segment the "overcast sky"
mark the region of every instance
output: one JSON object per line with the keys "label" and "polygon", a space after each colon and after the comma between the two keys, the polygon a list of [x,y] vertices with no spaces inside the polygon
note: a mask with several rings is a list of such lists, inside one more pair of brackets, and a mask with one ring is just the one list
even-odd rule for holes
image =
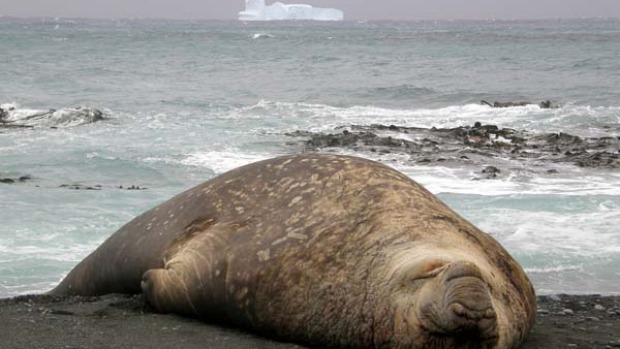
{"label": "overcast sky", "polygon": [[[401,20],[432,19],[529,19],[552,18],[611,17],[620,18],[620,0],[294,0],[282,0],[286,3],[307,3],[315,6],[339,8],[345,12],[345,18],[351,20],[373,20],[386,19]],[[91,17],[102,18],[160,18],[183,19],[235,19],[238,11],[244,8],[245,0],[0,0],[0,15],[11,16]],[[268,5],[274,1],[267,0]]]}

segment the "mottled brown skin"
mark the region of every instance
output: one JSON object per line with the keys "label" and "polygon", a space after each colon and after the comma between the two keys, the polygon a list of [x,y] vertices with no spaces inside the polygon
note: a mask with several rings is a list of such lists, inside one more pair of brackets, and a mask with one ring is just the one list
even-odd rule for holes
{"label": "mottled brown skin", "polygon": [[235,325],[267,335],[317,347],[348,348],[515,348],[521,342],[533,323],[536,306],[533,288],[522,269],[496,241],[459,216],[425,189],[404,175],[380,163],[353,157],[323,154],[303,154],[270,159],[233,170],[181,194],[131,221],[76,267],[52,294],[95,295],[115,292],[144,294],[149,302],[160,312],[172,312]]}

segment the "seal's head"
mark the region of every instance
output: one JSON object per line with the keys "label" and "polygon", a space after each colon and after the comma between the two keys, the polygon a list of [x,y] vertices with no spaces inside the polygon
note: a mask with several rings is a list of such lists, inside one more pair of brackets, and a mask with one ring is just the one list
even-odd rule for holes
{"label": "seal's head", "polygon": [[395,307],[401,310],[396,312],[395,335],[406,341],[411,340],[413,348],[495,348],[498,340],[498,320],[494,303],[489,284],[485,279],[479,267],[470,261],[462,260],[451,261],[441,260],[429,260],[406,268],[405,278],[400,280],[400,291],[396,292]]}
{"label": "seal's head", "polygon": [[[501,270],[484,252],[471,254],[464,241],[461,248],[443,246],[441,250],[429,246],[399,249],[388,264],[392,267],[386,274],[392,298],[391,302],[394,310],[394,336],[399,347],[424,348],[502,348],[523,338],[533,318],[532,311],[533,303],[523,302],[519,290],[515,288],[506,271]],[[522,276],[520,268],[512,271],[517,283]]]}
{"label": "seal's head", "polygon": [[478,347],[493,347],[498,338],[497,327],[497,317],[488,285],[483,278],[479,268],[475,264],[465,261],[457,261],[439,266],[423,277],[430,277],[420,289],[420,304],[415,308],[416,316],[422,328],[427,332],[425,337],[432,341],[453,341],[455,347],[468,347],[468,344],[474,344]]}

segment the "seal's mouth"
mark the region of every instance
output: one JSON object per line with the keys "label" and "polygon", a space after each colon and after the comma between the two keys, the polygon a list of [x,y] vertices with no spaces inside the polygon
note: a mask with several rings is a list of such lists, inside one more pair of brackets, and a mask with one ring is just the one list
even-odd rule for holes
{"label": "seal's mouth", "polygon": [[437,337],[460,337],[480,340],[483,341],[496,339],[498,336],[496,328],[496,317],[495,313],[492,309],[487,312],[478,312],[472,311],[454,303],[449,308],[444,314],[436,316],[424,316],[421,326],[421,329],[429,335]]}
{"label": "seal's mouth", "polygon": [[499,336],[486,337],[482,337],[475,333],[461,332],[463,333],[455,334],[431,333],[424,339],[424,348],[439,348],[446,349],[450,348],[457,349],[468,349],[466,348],[475,349],[488,349],[495,348],[499,339]]}

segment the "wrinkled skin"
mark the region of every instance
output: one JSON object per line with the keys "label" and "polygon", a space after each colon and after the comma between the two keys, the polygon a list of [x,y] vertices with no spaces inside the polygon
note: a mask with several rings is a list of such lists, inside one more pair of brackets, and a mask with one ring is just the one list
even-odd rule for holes
{"label": "wrinkled skin", "polygon": [[303,154],[270,159],[233,170],[181,194],[128,223],[74,269],[51,294],[94,295],[109,293],[143,293],[155,309],[237,326],[269,336],[321,348],[511,348],[519,345],[533,323],[536,306],[532,286],[521,268],[496,241],[459,216],[422,187],[404,175],[382,164],[358,158],[323,154]]}

